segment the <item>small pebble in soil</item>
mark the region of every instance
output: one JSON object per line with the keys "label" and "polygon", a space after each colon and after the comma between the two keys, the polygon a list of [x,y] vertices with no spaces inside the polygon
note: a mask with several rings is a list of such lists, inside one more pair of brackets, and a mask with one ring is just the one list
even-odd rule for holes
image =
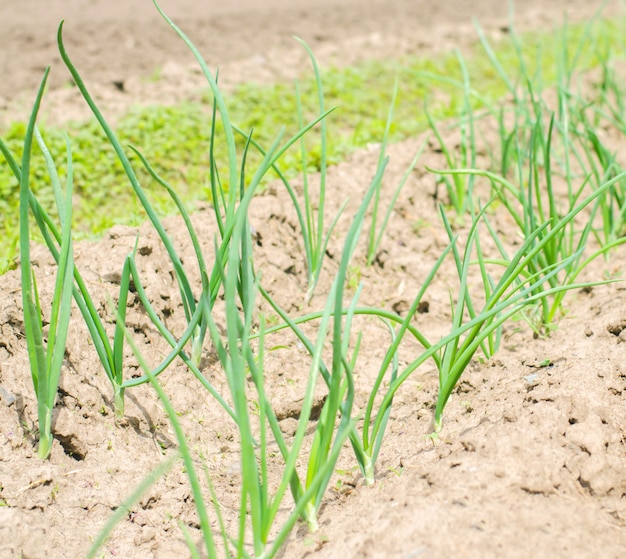
{"label": "small pebble in soil", "polygon": [[15,403],[16,399],[16,397],[11,393],[2,387],[0,385],[0,398],[3,403],[8,407],[9,407]]}

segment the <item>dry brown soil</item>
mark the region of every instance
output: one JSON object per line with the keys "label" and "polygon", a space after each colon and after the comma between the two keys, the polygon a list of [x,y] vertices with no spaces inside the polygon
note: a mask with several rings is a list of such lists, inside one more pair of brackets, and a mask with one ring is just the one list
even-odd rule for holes
{"label": "dry brown soil", "polygon": [[[437,385],[433,367],[418,369],[396,396],[373,487],[364,486],[348,446],[342,455],[320,516],[320,531],[310,536],[303,525],[295,528],[281,557],[340,558],[622,558],[626,553],[626,293],[619,283],[571,293],[566,300],[566,314],[549,337],[536,339],[520,321],[507,326],[502,350],[487,363],[472,362],[446,409],[444,428],[437,442],[428,437]],[[112,512],[146,474],[176,448],[176,439],[155,392],[145,386],[128,391],[125,421],[115,425],[109,385],[75,312],[54,417],[55,444],[49,462],[36,458],[36,411],[23,332],[19,273],[11,272],[0,278],[0,504],[0,558],[80,558]],[[477,16],[492,35],[506,27],[506,2],[485,0],[434,2],[418,0],[313,2],[276,0],[217,3],[172,0],[163,4],[193,39],[211,64],[222,66],[225,84],[251,79],[267,81],[289,78],[300,71],[302,56],[289,37],[296,33],[309,41],[323,65],[463,46],[472,40],[471,16]],[[47,63],[53,62],[53,86],[46,109],[50,119],[80,118],[84,113],[56,54],[54,32],[59,19],[65,17],[68,50],[112,114],[136,102],[171,102],[196,95],[199,83],[184,49],[155,14],[148,1],[93,0],[4,0],[0,5],[0,93],[3,121],[19,118]],[[309,307],[305,306],[306,276],[298,227],[290,200],[277,184],[253,202],[250,221],[258,233],[255,260],[266,287],[293,315],[321,307],[330,288],[350,219],[376,167],[377,149],[357,153],[330,171],[328,211],[332,216],[346,198],[350,201],[331,241],[319,287]],[[351,274],[365,282],[362,304],[383,305],[403,314],[447,242],[434,207],[434,179],[423,166],[444,167],[442,155],[429,147],[400,196],[375,266],[365,266],[361,242]],[[175,405],[194,453],[204,456],[229,527],[235,527],[239,477],[237,429],[182,365],[173,365],[160,380]],[[200,536],[190,490],[179,464],[145,494],[102,549],[103,557],[157,558],[189,556],[178,523],[185,522],[196,542]],[[272,339],[266,367],[268,389],[285,433],[291,434],[309,365],[306,353],[293,339],[281,334]],[[109,232],[101,242],[76,245],[76,262],[105,315],[108,296],[116,297],[116,281],[124,258],[135,242],[137,230],[119,226]],[[174,332],[182,332],[184,317],[165,253],[148,225],[140,227],[138,267],[152,301]],[[452,267],[439,274],[413,323],[434,341],[449,328],[449,292],[456,290]],[[529,0],[517,6],[517,22],[522,28],[550,28],[567,10],[573,20],[588,15],[598,6],[585,1],[542,2]],[[360,319],[355,326],[364,336],[356,373],[357,402],[361,407],[384,351],[378,324]],[[142,350],[155,365],[168,350],[136,300],[131,300],[128,321]],[[382,193],[386,201],[422,141],[414,138],[390,148],[391,162]],[[35,249],[33,258],[44,305],[49,308],[54,268],[45,250]],[[210,262],[216,228],[209,206],[193,216]],[[623,250],[592,266],[587,279],[623,273],[626,255]],[[219,390],[228,389],[218,363],[208,347],[202,371]],[[186,262],[194,261],[180,221],[171,218],[166,223]],[[493,223],[512,246],[516,241],[510,220],[496,212]],[[418,348],[403,346],[400,360],[411,362]],[[137,372],[137,362],[128,354],[128,376]],[[145,82],[160,67],[162,80]],[[281,515],[287,514],[292,503],[286,500]]]}

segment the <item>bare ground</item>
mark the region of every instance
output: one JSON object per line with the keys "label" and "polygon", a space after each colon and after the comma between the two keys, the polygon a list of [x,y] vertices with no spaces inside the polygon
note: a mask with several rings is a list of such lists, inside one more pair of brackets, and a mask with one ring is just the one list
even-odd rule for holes
{"label": "bare ground", "polygon": [[[508,325],[502,350],[487,363],[472,362],[446,410],[444,428],[438,441],[429,438],[436,387],[435,369],[427,366],[416,371],[396,397],[373,488],[364,485],[347,446],[320,517],[320,532],[310,536],[303,525],[294,530],[282,557],[507,557],[623,557],[626,551],[626,353],[626,293],[620,283],[572,293],[566,299],[567,313],[549,337],[536,339],[520,322]],[[81,557],[112,511],[132,492],[138,482],[176,446],[176,439],[155,393],[145,386],[128,391],[125,422],[115,426],[110,388],[75,312],[54,420],[56,439],[50,462],[36,459],[36,411],[23,333],[19,274],[11,272],[0,278],[0,500],[0,557]],[[283,6],[278,1],[212,10],[184,1],[171,9],[212,63],[231,64],[233,83],[242,78],[281,79],[299,70],[289,34],[304,35],[326,63],[454,46],[469,41],[472,15],[477,15],[493,33],[505,25],[505,2],[449,2],[435,9],[418,2],[340,2],[331,9]],[[12,87],[0,90],[8,110],[18,111],[22,91],[32,95],[42,65],[54,58],[54,27],[66,15],[69,43],[114,110],[136,101],[130,85],[121,93],[110,82],[139,83],[161,63],[188,73],[185,54],[144,4],[83,2],[51,2],[49,10],[34,10],[35,2],[22,2],[24,16],[7,1],[0,8],[0,31],[12,34],[0,64],[0,75],[10,71]],[[400,197],[375,267],[366,267],[361,244],[352,273],[365,283],[362,302],[404,312],[447,242],[436,213],[434,179],[423,166],[443,167],[443,156],[429,148]],[[236,429],[183,366],[175,365],[160,377],[196,453],[205,457],[228,523],[235,522],[239,470]],[[185,523],[197,541],[199,533],[189,486],[179,465],[155,484],[123,521],[103,550],[105,557],[180,557],[188,554],[177,522]],[[266,287],[291,314],[305,312],[306,272],[295,214],[279,184],[254,201],[250,221],[258,233],[255,259]],[[378,151],[374,149],[356,154],[330,172],[329,215],[349,197],[345,216],[339,223],[311,309],[319,309],[329,289],[352,213],[374,172]],[[285,433],[290,433],[310,362],[295,340],[279,333],[271,343],[282,348],[267,353],[267,383]],[[118,274],[138,230],[116,226],[101,242],[76,245],[76,263],[106,314],[107,296],[116,297]],[[184,317],[164,251],[150,227],[141,227],[138,266],[152,301],[175,332],[182,332]],[[442,270],[414,322],[433,341],[449,328],[449,290],[456,290],[452,268]],[[364,336],[357,374],[357,401],[361,406],[382,357],[384,330],[364,319],[357,324]],[[169,349],[133,299],[128,322],[151,363],[157,363]],[[527,26],[548,26],[568,7],[577,18],[592,8],[585,2],[568,2],[554,8],[529,1],[517,10],[520,23]],[[414,139],[393,146],[382,198],[387,199],[422,141]],[[50,301],[54,268],[45,250],[33,253],[44,306]],[[210,262],[215,230],[214,216],[208,206],[193,216]],[[626,253],[622,250],[588,270],[591,278],[623,274]],[[52,90],[52,118],[64,119],[62,108],[76,116],[74,96]],[[219,389],[226,389],[223,372],[207,347],[202,372]],[[193,259],[179,221],[166,221],[187,262]],[[496,227],[513,246],[516,238],[509,219],[496,213]],[[180,97],[167,78],[153,84],[170,103]],[[417,347],[405,346],[400,357],[407,362],[414,358]],[[137,362],[128,354],[128,376],[137,373]],[[195,85],[179,94],[192,95]]]}
{"label": "bare ground", "polygon": [[[292,80],[308,67],[306,55],[293,39],[294,34],[308,42],[323,67],[351,65],[362,59],[379,59],[406,54],[426,54],[460,48],[477,39],[472,18],[477,18],[492,38],[506,33],[509,17],[507,0],[496,0],[431,2],[427,0],[320,0],[314,4],[301,0],[238,0],[227,3],[163,0],[162,7],[189,36],[205,58],[210,68],[220,68],[220,83],[223,88],[245,81],[265,83]],[[0,35],[4,38],[0,61],[0,105],[0,126],[28,114],[45,67],[51,63],[50,90],[43,107],[44,119],[56,122],[89,117],[88,110],[71,81],[56,48],[56,31],[61,19],[65,19],[64,39],[67,50],[98,103],[111,118],[136,104],[167,103],[198,97],[206,84],[188,50],[162,20],[149,0],[126,2],[119,0],[50,0],[42,10],[39,0],[6,0],[0,4]],[[517,30],[548,29],[562,22],[565,15],[571,22],[590,17],[601,5],[583,0],[563,0],[547,4],[538,0],[528,0],[516,6],[515,23]],[[604,10],[605,15],[619,9],[619,2],[612,2]]]}

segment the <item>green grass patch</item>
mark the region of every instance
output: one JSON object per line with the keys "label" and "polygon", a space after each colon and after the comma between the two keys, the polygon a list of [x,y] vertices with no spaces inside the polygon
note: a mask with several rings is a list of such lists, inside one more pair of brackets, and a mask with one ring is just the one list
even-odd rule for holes
{"label": "green grass patch", "polygon": [[[396,79],[399,83],[394,119],[389,132],[390,140],[397,141],[428,129],[423,103],[428,99],[430,114],[434,120],[453,119],[464,111],[463,75],[456,52],[432,56],[414,56],[382,61],[366,61],[349,68],[332,68],[322,72],[327,107],[339,106],[328,120],[329,131],[326,157],[329,164],[341,161],[349,152],[383,138],[389,104]],[[212,101],[208,92],[205,104],[185,103],[171,107],[155,106],[132,110],[118,121],[115,131],[122,143],[140,146],[158,174],[167,179],[186,204],[209,199],[208,155],[211,130],[210,120]],[[74,167],[75,234],[80,238],[91,237],[118,223],[137,224],[145,219],[145,214],[126,178],[124,172],[97,123],[92,121],[59,127],[42,127],[42,134],[54,158],[62,157],[65,150],[64,132],[68,133],[73,144]],[[298,129],[297,99],[294,83],[268,85],[242,84],[229,96],[228,103],[232,121],[244,131],[255,130],[254,138],[262,145],[269,145],[271,135],[284,126],[289,136]],[[528,34],[521,37],[527,73],[536,77],[533,83],[549,87],[555,83],[559,64],[565,51],[570,59],[575,57],[585,26],[561,26],[556,32]],[[0,159],[0,230],[5,241],[0,248],[0,274],[10,268],[17,253],[19,186],[5,162]],[[509,91],[478,41],[464,56],[470,72],[474,109],[480,109],[503,97]],[[624,46],[621,32],[626,19],[597,20],[576,63],[577,71],[596,67],[610,52],[610,57],[623,56]],[[52,209],[55,201],[45,194],[51,192],[43,156],[36,151],[31,162],[31,182],[33,190],[45,208]],[[148,188],[155,210],[164,214],[176,212],[169,195],[155,184],[141,165],[136,165],[139,180]],[[299,85],[306,120],[317,114],[316,86],[313,78],[304,77]],[[506,69],[519,67],[518,54],[513,43],[504,39],[494,45],[496,55]],[[19,158],[27,124],[20,122],[11,125],[1,136]],[[311,171],[318,170],[321,158],[319,135],[314,132],[307,137],[308,163]],[[289,177],[301,172],[301,156],[294,148],[281,161],[281,170]],[[225,146],[215,145],[215,160],[223,161]],[[139,163],[133,153],[131,161]]]}

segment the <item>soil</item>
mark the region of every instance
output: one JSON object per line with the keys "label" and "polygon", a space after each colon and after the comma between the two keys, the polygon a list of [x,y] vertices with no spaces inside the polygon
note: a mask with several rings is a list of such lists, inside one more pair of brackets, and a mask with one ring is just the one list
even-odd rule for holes
{"label": "soil", "polygon": [[[420,367],[404,384],[395,399],[373,486],[366,486],[346,445],[320,514],[320,529],[314,535],[298,524],[280,557],[378,557],[622,558],[626,550],[626,287],[616,283],[571,292],[565,300],[565,313],[549,336],[537,336],[520,321],[507,325],[501,350],[488,361],[472,361],[446,408],[444,427],[437,440],[430,437],[437,384],[433,366]],[[55,440],[50,461],[36,457],[36,407],[24,338],[19,272],[0,276],[0,504],[0,557],[59,558],[83,556],[107,519],[150,471],[175,451],[177,440],[155,391],[145,385],[127,390],[125,419],[115,424],[111,389],[75,308],[54,417]],[[436,3],[416,0],[307,2],[244,0],[216,5],[187,0],[163,3],[213,65],[221,65],[226,87],[246,79],[266,82],[291,78],[300,71],[302,55],[289,36],[297,34],[309,41],[322,66],[465,46],[474,38],[471,17],[476,16],[491,35],[507,32],[506,2],[486,1]],[[159,19],[149,2],[53,0],[43,9],[35,0],[5,0],[0,6],[0,32],[4,40],[0,65],[3,122],[21,117],[47,62],[54,64],[45,117],[57,122],[86,115],[59,62],[54,38],[59,19],[66,17],[67,48],[110,112],[122,111],[133,103],[172,102],[198,94],[200,83],[184,50]],[[332,285],[345,235],[362,194],[374,174],[379,151],[374,145],[329,170],[327,212],[332,216],[349,200],[330,242],[320,281],[310,305],[305,304],[306,272],[297,219],[289,198],[278,183],[252,201],[250,220],[255,233],[255,263],[265,287],[292,316],[321,308]],[[424,167],[444,167],[444,157],[430,143],[400,196],[374,265],[366,266],[364,241],[357,248],[348,295],[360,278],[365,287],[359,302],[405,312],[448,240],[438,218],[435,179]],[[184,331],[184,314],[167,255],[150,225],[135,228],[116,226],[99,242],[75,244],[75,261],[112,332],[108,301],[117,297],[120,270],[139,233],[138,267],[150,300],[173,333]],[[203,456],[230,532],[236,533],[239,481],[238,435],[233,423],[182,364],[174,363],[160,378],[199,462]],[[184,468],[178,463],[133,506],[101,550],[103,557],[163,558],[189,556],[179,523],[185,524],[196,543],[201,535]],[[268,391],[284,432],[292,435],[310,364],[304,348],[286,334],[272,334],[265,372]],[[453,267],[447,265],[436,278],[412,323],[434,342],[450,328],[449,294],[457,292]],[[383,355],[385,330],[372,320],[358,318],[353,329],[364,333],[355,377],[357,406],[362,407]],[[567,12],[570,19],[588,17],[598,6],[587,1],[529,2],[518,5],[516,19],[519,28],[550,28]],[[130,301],[127,322],[140,349],[155,366],[169,351],[135,297]],[[424,139],[414,138],[389,147],[390,161],[381,198],[387,200]],[[55,268],[46,250],[34,246],[33,258],[44,309],[49,309]],[[211,263],[217,226],[211,207],[201,205],[193,219]],[[626,252],[622,249],[589,267],[587,280],[624,275]],[[210,347],[205,348],[201,372],[222,394],[227,392],[226,379]],[[185,262],[193,262],[193,252],[180,219],[164,220]],[[517,242],[512,221],[499,211],[490,218],[511,249]],[[407,364],[417,356],[417,345],[401,346],[401,362]],[[138,363],[127,349],[127,377],[138,374]],[[223,325],[224,301],[217,301],[217,325]],[[278,518],[287,516],[292,503],[286,498]],[[457,232],[464,238],[468,224],[458,223]],[[472,275],[470,286],[476,289],[481,279]],[[489,164],[484,149],[478,163]],[[147,81],[159,69],[160,79]],[[486,125],[484,138],[495,132]]]}

